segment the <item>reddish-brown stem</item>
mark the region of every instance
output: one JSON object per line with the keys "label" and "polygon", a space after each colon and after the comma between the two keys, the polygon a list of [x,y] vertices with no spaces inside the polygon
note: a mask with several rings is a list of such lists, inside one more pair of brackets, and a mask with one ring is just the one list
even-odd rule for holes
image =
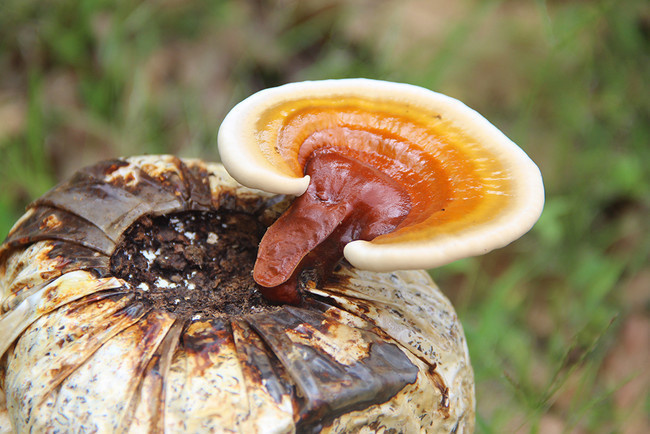
{"label": "reddish-brown stem", "polygon": [[343,256],[343,247],[353,240],[371,240],[380,235],[392,232],[407,216],[411,208],[411,201],[405,189],[379,169],[359,159],[337,153],[336,148],[322,148],[315,151],[305,165],[305,173],[311,177],[307,191],[295,200],[288,210],[269,228],[261,241],[253,275],[265,297],[274,302],[300,304],[302,297],[297,287],[299,274],[306,269],[314,270],[320,276],[328,275]]}

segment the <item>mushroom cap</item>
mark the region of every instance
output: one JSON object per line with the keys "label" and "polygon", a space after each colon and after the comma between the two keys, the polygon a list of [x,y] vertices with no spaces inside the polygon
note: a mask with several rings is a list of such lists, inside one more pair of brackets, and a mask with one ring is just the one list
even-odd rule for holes
{"label": "mushroom cap", "polygon": [[333,146],[353,156],[372,155],[371,161],[391,160],[382,169],[398,179],[411,196],[415,208],[407,219],[393,232],[368,241],[354,241],[346,245],[343,255],[351,264],[362,269],[383,271],[437,267],[461,258],[481,254],[506,245],[527,232],[539,218],[544,204],[544,190],[540,171],[527,154],[481,115],[458,100],[414,85],[358,78],[299,82],[260,91],[236,105],[225,118],[219,130],[218,143],[222,162],[230,174],[243,185],[273,193],[300,195],[307,189],[310,177],[304,176],[303,168],[312,151],[323,146]]}

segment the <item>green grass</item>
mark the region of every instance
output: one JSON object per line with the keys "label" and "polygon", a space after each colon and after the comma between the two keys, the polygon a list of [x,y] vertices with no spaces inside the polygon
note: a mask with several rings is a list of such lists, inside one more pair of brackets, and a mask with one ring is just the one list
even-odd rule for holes
{"label": "green grass", "polygon": [[[40,1],[5,0],[0,6],[0,237],[5,235],[28,203],[84,164],[115,156],[165,152],[216,160],[216,133],[222,118],[235,103],[257,89],[295,80],[363,76],[418,84],[459,98],[486,116],[516,142],[539,164],[545,180],[547,204],[535,229],[512,245],[481,258],[463,260],[431,273],[453,301],[464,324],[477,381],[478,431],[487,433],[564,431],[631,432],[646,423],[650,406],[642,364],[631,363],[622,373],[612,368],[619,359],[638,360],[648,343],[621,345],[630,326],[648,325],[650,276],[650,172],[647,167],[650,162],[650,8],[644,1],[445,1],[363,2],[313,1],[276,3],[194,0],[185,2],[59,1],[44,7]],[[641,394],[629,392],[631,383],[645,381]]]}

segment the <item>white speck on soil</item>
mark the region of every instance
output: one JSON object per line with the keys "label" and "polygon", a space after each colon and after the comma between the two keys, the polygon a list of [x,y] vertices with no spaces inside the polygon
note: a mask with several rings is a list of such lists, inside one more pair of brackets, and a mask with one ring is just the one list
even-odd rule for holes
{"label": "white speck on soil", "polygon": [[177,287],[177,285],[161,277],[158,277],[155,283],[157,287],[162,288],[173,288]]}
{"label": "white speck on soil", "polygon": [[157,255],[156,254],[156,253],[149,250],[145,250],[140,253],[144,256],[148,263],[149,264],[153,263]]}

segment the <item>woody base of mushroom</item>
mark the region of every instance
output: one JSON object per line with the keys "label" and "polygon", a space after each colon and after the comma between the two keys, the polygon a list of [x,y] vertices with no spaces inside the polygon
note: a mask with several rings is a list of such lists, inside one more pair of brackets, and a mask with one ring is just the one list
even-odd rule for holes
{"label": "woody base of mushroom", "polygon": [[[306,286],[301,305],[252,305],[233,314],[220,312],[192,314],[174,303],[174,299],[156,299],[170,283],[178,283],[192,303],[191,291],[216,292],[229,285],[225,278],[218,287],[192,288],[192,267],[206,270],[204,254],[214,254],[212,243],[234,229],[226,255],[249,241],[251,219],[266,225],[277,218],[284,198],[239,186],[220,165],[166,156],[146,156],[104,162],[84,169],[36,200],[12,229],[0,252],[0,432],[96,431],[167,432],[357,432],[369,429],[402,432],[471,432],[474,422],[473,378],[462,328],[451,305],[423,270],[383,273],[361,271],[343,263],[318,285]],[[135,261],[137,254],[145,264],[163,255],[167,283],[144,286],[123,262]],[[113,268],[127,237],[152,237],[170,244],[158,247],[143,238],[141,247],[127,247],[121,266]],[[204,238],[208,253],[198,252],[190,239]],[[184,236],[183,251],[177,251],[174,243]],[[194,229],[193,223],[205,224],[205,232]],[[235,215],[242,217],[235,225],[228,218]],[[127,273],[121,277],[114,275],[118,268]]]}
{"label": "woody base of mushroom", "polygon": [[[324,147],[313,152],[305,167],[305,175],[311,176],[308,190],[296,199],[288,210],[271,226],[262,239],[254,272],[255,281],[261,285],[263,294],[271,301],[298,304],[301,299],[298,287],[298,275],[305,271],[315,272],[319,278],[329,275],[335,264],[342,259],[344,246],[355,239],[369,241],[380,235],[393,232],[407,216],[411,208],[411,201],[407,192],[398,183],[376,167],[362,160],[340,153],[337,149]],[[372,155],[365,155],[366,159],[372,159]]]}

